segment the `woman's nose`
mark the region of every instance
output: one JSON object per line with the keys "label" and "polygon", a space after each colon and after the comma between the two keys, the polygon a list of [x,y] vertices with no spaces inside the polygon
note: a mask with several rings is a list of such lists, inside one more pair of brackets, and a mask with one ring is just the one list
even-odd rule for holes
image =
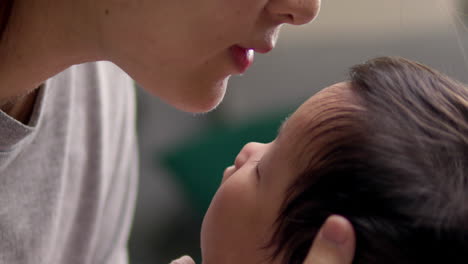
{"label": "woman's nose", "polygon": [[270,0],[267,6],[267,10],[275,17],[283,23],[287,23],[295,25],[300,25],[305,24],[311,21],[318,15],[320,8],[321,0]]}
{"label": "woman's nose", "polygon": [[242,167],[250,158],[253,154],[257,153],[265,144],[261,143],[253,142],[246,144],[239,153],[236,158],[234,164],[235,168],[238,169]]}

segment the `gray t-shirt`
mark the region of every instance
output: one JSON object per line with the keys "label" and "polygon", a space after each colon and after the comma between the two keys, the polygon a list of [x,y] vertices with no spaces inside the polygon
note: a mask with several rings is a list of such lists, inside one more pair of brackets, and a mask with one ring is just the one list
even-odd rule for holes
{"label": "gray t-shirt", "polygon": [[135,117],[134,86],[132,80],[116,66],[108,62],[100,62],[76,65],[48,80],[40,89],[29,124],[22,124],[0,111],[0,264],[120,264],[127,263],[126,245],[134,208],[137,180],[137,151],[135,131]]}

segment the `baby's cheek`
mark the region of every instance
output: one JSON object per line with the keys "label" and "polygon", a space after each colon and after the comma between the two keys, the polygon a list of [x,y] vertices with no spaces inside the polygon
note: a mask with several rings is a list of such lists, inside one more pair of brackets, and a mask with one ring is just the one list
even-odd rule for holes
{"label": "baby's cheek", "polygon": [[224,220],[233,226],[237,223],[245,222],[249,221],[256,216],[257,200],[255,191],[251,185],[247,184],[242,180],[233,178],[228,180],[221,186],[213,199],[210,209],[212,209],[214,218],[218,221]]}
{"label": "baby's cheek", "polygon": [[224,183],[220,188],[213,199],[209,209],[205,217],[202,229],[202,247],[204,258],[215,259],[219,261],[230,255],[233,259],[246,254],[253,254],[253,250],[258,249],[259,244],[259,223],[262,218],[257,214],[259,211],[254,187],[241,179],[235,179],[233,178]]}

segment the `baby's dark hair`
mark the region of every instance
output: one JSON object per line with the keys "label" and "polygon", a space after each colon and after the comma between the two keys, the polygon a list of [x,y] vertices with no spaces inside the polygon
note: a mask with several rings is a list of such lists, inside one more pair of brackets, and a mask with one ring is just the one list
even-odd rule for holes
{"label": "baby's dark hair", "polygon": [[1,0],[0,3],[0,42],[2,39],[2,37],[6,28],[7,25],[10,19],[12,11],[14,0]]}
{"label": "baby's dark hair", "polygon": [[[338,110],[336,118],[332,115],[319,125],[332,125],[339,119],[348,119],[347,125],[335,128],[345,133],[320,133],[319,136],[325,138],[318,153],[309,159],[309,165],[289,188],[275,226],[275,231],[269,246],[274,250],[272,258],[282,258],[282,263],[293,264],[302,263],[319,229],[329,215],[336,214],[344,216],[352,223],[356,233],[357,245],[354,263],[364,264],[447,263],[468,263],[468,88],[444,75],[416,62],[394,57],[382,57],[353,67],[350,73],[350,85],[357,104],[363,109],[340,114]],[[315,125],[310,131],[319,128]],[[302,152],[301,157],[308,153]]]}

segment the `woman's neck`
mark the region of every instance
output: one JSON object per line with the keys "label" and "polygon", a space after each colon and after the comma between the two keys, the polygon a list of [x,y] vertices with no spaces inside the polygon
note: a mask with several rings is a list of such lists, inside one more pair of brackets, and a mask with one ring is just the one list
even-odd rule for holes
{"label": "woman's neck", "polygon": [[23,119],[25,113],[29,113],[34,103],[35,93],[31,93],[46,80],[72,65],[101,59],[98,55],[98,33],[91,12],[87,12],[85,1],[65,0],[16,0],[13,9],[10,21],[0,41],[0,102],[11,102],[6,106],[2,106],[9,112]]}
{"label": "woman's neck", "polygon": [[28,124],[33,111],[37,96],[39,90],[35,89],[34,91],[27,94],[18,98],[16,98],[0,105],[0,109],[7,114],[12,117],[24,124]]}

